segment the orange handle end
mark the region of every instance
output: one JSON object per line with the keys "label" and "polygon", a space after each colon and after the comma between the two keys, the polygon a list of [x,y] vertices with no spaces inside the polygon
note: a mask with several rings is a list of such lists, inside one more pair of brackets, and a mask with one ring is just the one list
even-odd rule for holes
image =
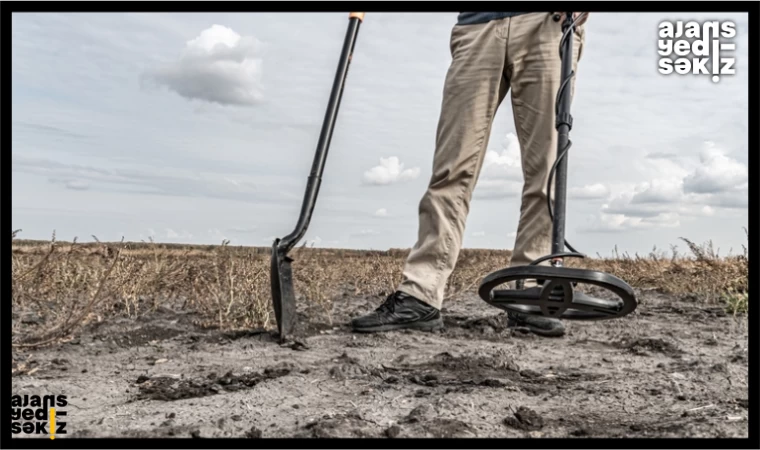
{"label": "orange handle end", "polygon": [[365,14],[366,13],[360,12],[352,12],[349,14],[349,18],[357,18],[361,21],[363,21]]}

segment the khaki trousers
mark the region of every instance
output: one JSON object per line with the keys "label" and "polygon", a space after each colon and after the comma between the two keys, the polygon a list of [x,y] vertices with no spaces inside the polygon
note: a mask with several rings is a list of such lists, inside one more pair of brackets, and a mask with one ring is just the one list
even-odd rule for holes
{"label": "khaki trousers", "polygon": [[[555,99],[560,83],[561,62],[559,48],[563,21],[554,21],[552,13],[529,13],[481,24],[455,26],[452,31],[450,45],[452,61],[445,80],[442,107],[438,126],[432,176],[427,189],[419,205],[419,222],[418,239],[406,262],[399,290],[440,309],[447,280],[454,269],[459,255],[473,191],[480,173],[489,140],[493,118],[510,88],[516,131],[521,149],[521,159],[524,181],[519,224],[510,266],[523,265],[550,253],[552,225],[546,204],[548,174],[556,158],[557,134],[555,127]],[[581,56],[585,33],[581,25],[574,36],[574,70]]]}

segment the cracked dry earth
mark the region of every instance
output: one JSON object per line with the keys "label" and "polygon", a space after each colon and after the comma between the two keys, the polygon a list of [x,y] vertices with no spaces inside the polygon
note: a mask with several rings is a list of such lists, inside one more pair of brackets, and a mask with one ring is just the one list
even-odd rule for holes
{"label": "cracked dry earth", "polygon": [[71,342],[29,353],[15,352],[14,359],[34,369],[13,379],[13,394],[66,394],[68,398],[68,437],[248,437],[252,438],[409,437],[748,437],[748,392],[747,319],[727,316],[721,309],[648,291],[639,293],[640,307],[624,319],[600,322],[568,322],[568,335],[550,340],[507,328],[505,313],[487,306],[473,294],[447,303],[444,309],[446,328],[443,332],[395,332],[371,335],[353,334],[346,325],[350,317],[372,310],[382,299],[339,298],[333,306],[333,326],[303,310],[301,338],[281,346],[269,331],[225,332],[196,328],[191,315],[165,309],[136,320],[121,319],[90,326]]}

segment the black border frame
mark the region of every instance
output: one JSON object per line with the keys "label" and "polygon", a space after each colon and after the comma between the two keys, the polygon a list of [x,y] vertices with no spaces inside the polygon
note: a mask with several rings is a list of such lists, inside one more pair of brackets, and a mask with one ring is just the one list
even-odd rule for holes
{"label": "black border frame", "polygon": [[[535,448],[566,447],[607,448],[760,448],[760,435],[753,423],[758,424],[758,384],[758,327],[760,308],[752,303],[748,311],[749,330],[749,380],[748,439],[698,439],[694,438],[672,439],[577,439],[404,439],[404,445],[418,447],[449,448],[467,447],[500,448],[508,447]],[[295,12],[275,2],[239,2],[235,1],[177,2],[156,1],[135,3],[122,1],[98,2],[2,1],[0,5],[0,29],[2,33],[2,61],[0,98],[2,102],[2,140],[4,149],[12,148],[10,128],[12,111],[11,66],[12,13],[31,12]],[[5,425],[10,418],[6,406],[2,411],[1,448],[139,448],[147,445],[165,448],[245,448],[260,447],[283,448],[309,448],[318,443],[333,448],[381,448],[397,445],[383,439],[273,439],[253,440],[240,438],[220,439],[182,439],[166,438],[144,439],[123,438],[101,439],[71,438],[53,440],[45,439],[12,439]],[[716,12],[744,12],[749,14],[749,72],[749,149],[760,149],[759,107],[758,74],[760,3],[731,1],[699,2],[652,1],[646,2],[625,1],[608,3],[579,1],[575,2],[540,2],[550,10],[566,10],[572,4],[574,10],[597,12]],[[423,9],[415,2],[350,2],[351,10],[372,12],[447,13],[455,14],[454,9],[489,10],[490,2],[463,2],[447,3],[446,8],[430,3]],[[0,360],[3,385],[0,396],[3,404],[9,402],[11,395],[11,304],[7,301],[2,304],[2,327],[5,335],[1,346],[3,356]],[[11,152],[5,150],[2,154],[2,197],[4,206],[11,204]],[[348,5],[314,2],[312,8],[298,8],[299,12],[348,12]],[[535,8],[535,2],[509,2],[510,10],[529,11]],[[750,205],[758,199],[758,184],[750,177]],[[11,244],[3,241],[4,264],[10,264]],[[751,151],[748,157],[750,171],[757,169],[757,155]],[[7,267],[2,273],[3,285],[7,292],[11,282]],[[756,216],[749,214],[749,230],[751,234],[757,229]],[[750,264],[749,284],[754,284],[754,277],[758,275],[755,264]],[[10,214],[2,214],[2,222],[11,228]],[[755,255],[758,248],[754,239],[747,244]]]}

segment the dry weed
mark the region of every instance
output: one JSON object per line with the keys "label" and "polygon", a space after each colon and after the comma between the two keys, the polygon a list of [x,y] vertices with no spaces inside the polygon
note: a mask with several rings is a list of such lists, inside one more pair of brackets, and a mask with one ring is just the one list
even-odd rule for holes
{"label": "dry weed", "polygon": [[[273,326],[269,280],[269,248],[233,247],[226,241],[217,246],[200,246],[148,243],[90,243],[86,244],[57,242],[55,236],[48,242],[17,240],[20,230],[14,230],[12,264],[13,344],[17,347],[34,347],[66,338],[86,323],[118,316],[134,318],[163,307],[197,313],[201,325],[226,329]],[[745,246],[743,255],[720,257],[709,242],[700,246],[684,238],[690,254],[680,254],[675,246],[668,255],[655,249],[647,256],[621,254],[615,250],[612,256],[568,261],[569,266],[600,270],[618,276],[637,288],[653,288],[669,294],[691,297],[694,301],[724,305],[731,314],[744,314],[748,307],[748,254]],[[393,292],[399,281],[408,250],[360,251],[300,247],[292,251],[295,285],[301,304],[331,322],[333,300],[340,296],[383,297]],[[446,299],[453,302],[464,293],[474,292],[483,276],[509,264],[510,251],[463,249],[447,285]]]}

